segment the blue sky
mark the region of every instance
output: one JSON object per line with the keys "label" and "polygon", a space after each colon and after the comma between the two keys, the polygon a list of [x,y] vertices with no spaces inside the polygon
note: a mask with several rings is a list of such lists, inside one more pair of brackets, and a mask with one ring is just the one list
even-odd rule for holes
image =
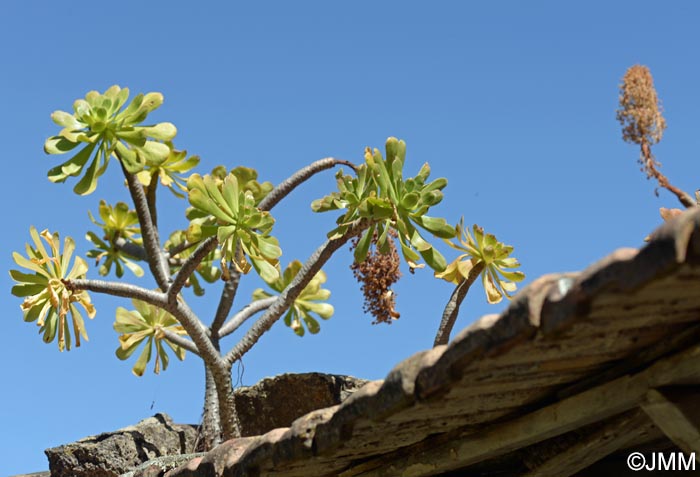
{"label": "blue sky", "polygon": [[[96,211],[101,197],[112,203],[129,199],[117,167],[111,167],[94,194],[81,198],[72,193],[72,184],[49,184],[45,174],[59,159],[42,153],[43,140],[59,130],[48,117],[53,110],[70,110],[72,102],[94,88],[101,91],[116,83],[135,92],[161,91],[166,102],[152,117],[178,126],[177,146],[202,157],[199,172],[205,173],[218,164],[256,167],[262,179],[277,183],[309,162],[329,156],[360,162],[365,145],[382,148],[388,135],[407,140],[407,172],[415,173],[428,160],[436,177],[447,176],[446,198],[434,211],[454,222],[478,223],[514,248],[529,281],[545,273],[580,270],[621,246],[641,246],[643,237],[660,223],[658,207],[676,207],[676,199],[663,191],[659,199],[636,165],[637,149],[623,142],[615,116],[619,82],[627,67],[640,62],[651,68],[664,108],[669,130],[655,152],[671,180],[686,191],[696,190],[700,94],[696,56],[699,45],[698,6],[691,2],[430,2],[301,2],[213,3],[171,2],[11,2],[5,2],[0,20],[3,108],[0,124],[5,170],[1,195],[5,213],[0,269],[14,268],[10,251],[23,249],[31,225],[74,236],[83,255],[89,248],[83,234],[92,228],[86,210]],[[8,273],[0,273],[3,340],[0,352],[4,382],[0,408],[1,475],[47,469],[43,449],[134,423],[156,412],[167,412],[178,422],[199,423],[203,393],[203,365],[192,355],[155,377],[150,367],[142,379],[130,374],[133,363],[116,360],[117,335],[112,329],[115,308],[130,303],[93,295],[99,314],[87,324],[90,341],[69,352],[59,353],[56,344],[43,344],[34,324],[24,323]],[[352,256],[345,249],[325,268],[336,312],[316,336],[297,337],[280,322],[244,358],[243,384],[250,385],[264,377],[286,372],[322,371],[379,380],[401,359],[430,346],[452,286],[424,272],[406,276],[396,288],[401,319],[390,326],[373,326],[362,310],[361,295],[348,267]],[[308,203],[335,189],[332,171],[317,176],[272,212],[286,261],[305,258],[321,243],[336,216],[312,214]],[[483,315],[501,311],[507,304],[488,306],[478,284],[464,302],[456,331]],[[161,227],[185,228],[184,204],[161,193]],[[191,305],[206,320],[214,313],[218,284]],[[234,309],[241,307],[259,283],[253,277],[245,281]],[[236,341],[229,337],[222,345],[228,350]]]}

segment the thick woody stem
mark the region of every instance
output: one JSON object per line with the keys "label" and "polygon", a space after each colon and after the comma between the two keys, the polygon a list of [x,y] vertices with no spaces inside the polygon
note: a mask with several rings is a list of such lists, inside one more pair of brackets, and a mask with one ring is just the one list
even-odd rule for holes
{"label": "thick woody stem", "polygon": [[232,307],[240,281],[241,273],[231,262],[228,267],[229,276],[224,285],[216,312],[210,328],[213,336],[222,336],[220,330],[224,323]]}
{"label": "thick woody stem", "polygon": [[460,306],[467,294],[471,286],[484,268],[484,262],[479,262],[471,269],[466,279],[464,279],[457,285],[445,307],[442,317],[434,342],[434,346],[445,344],[449,342],[450,335],[458,316]]}
{"label": "thick woody stem", "polygon": [[205,366],[205,394],[204,407],[202,419],[202,425],[200,431],[203,440],[200,447],[207,451],[212,449],[217,445],[221,443],[221,429],[219,413],[219,403],[216,388],[216,384],[214,380],[212,372]]}
{"label": "thick woody stem", "polygon": [[122,163],[122,168],[137,214],[150,269],[158,285],[163,291],[167,290],[169,283],[169,267],[165,255],[160,246],[160,242],[157,229],[153,221],[143,187],[134,174],[128,172]]}

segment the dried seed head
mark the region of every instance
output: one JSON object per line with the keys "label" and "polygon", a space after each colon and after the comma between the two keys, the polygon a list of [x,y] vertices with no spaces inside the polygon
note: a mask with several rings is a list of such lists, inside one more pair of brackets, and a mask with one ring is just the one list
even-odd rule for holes
{"label": "dried seed head", "polygon": [[660,141],[667,124],[662,114],[662,108],[653,84],[653,79],[649,70],[646,66],[636,65],[629,68],[625,74],[620,88],[619,105],[616,116],[622,126],[623,140],[641,145],[642,149],[639,161],[648,178],[653,175],[653,169],[660,166],[651,153],[650,146]]}
{"label": "dried seed head", "polygon": [[661,140],[666,123],[662,115],[662,108],[654,87],[652,75],[646,66],[636,65],[629,68],[625,74],[620,89],[619,103],[621,108],[617,110],[617,118],[623,127],[623,140],[639,144],[645,141],[649,144],[655,144]]}
{"label": "dried seed head", "polygon": [[[400,259],[394,243],[395,232],[389,231],[391,237],[387,239],[389,250],[383,255],[377,248],[377,233],[373,235],[371,246],[366,259],[360,263],[355,262],[350,266],[357,281],[361,283],[361,289],[364,295],[364,303],[363,310],[372,314],[375,319],[372,324],[385,323],[391,324],[392,320],[398,319],[400,315],[395,308],[395,300],[396,294],[389,288],[400,279],[401,274],[399,269]],[[353,240],[351,248],[356,248],[360,238]]]}

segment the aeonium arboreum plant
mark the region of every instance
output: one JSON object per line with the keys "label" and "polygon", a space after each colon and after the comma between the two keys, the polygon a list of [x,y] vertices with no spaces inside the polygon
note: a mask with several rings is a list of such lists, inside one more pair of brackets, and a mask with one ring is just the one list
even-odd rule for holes
{"label": "aeonium arboreum plant", "polygon": [[183,192],[187,192],[186,182],[187,178],[182,175],[188,172],[198,165],[200,161],[199,156],[193,155],[187,158],[187,151],[174,150],[172,143],[168,142],[170,150],[168,155],[162,158],[156,158],[148,163],[147,168],[137,174],[139,181],[146,187],[154,187],[153,181],[157,179],[163,187],[167,187],[177,198],[185,198]]}
{"label": "aeonium arboreum plant", "polygon": [[[16,264],[33,273],[26,273],[16,270],[11,270],[10,275],[17,283],[12,289],[12,294],[19,297],[25,297],[21,306],[25,321],[30,322],[37,321],[45,343],[53,342],[57,334],[59,350],[71,350],[71,328],[67,318],[70,313],[76,346],[80,347],[80,337],[88,338],[82,314],[76,305],[80,305],[90,318],[95,317],[95,309],[91,302],[87,291],[74,291],[65,286],[65,280],[79,279],[84,278],[88,267],[84,260],[78,256],[70,265],[75,246],[73,239],[69,237],[64,238],[63,254],[60,249],[60,239],[57,233],[52,234],[45,230],[40,233],[32,226],[29,231],[34,245],[26,244],[27,258],[14,251],[13,258]],[[42,242],[42,239],[48,244],[48,251]]]}
{"label": "aeonium arboreum plant", "polygon": [[[284,317],[284,322],[299,336],[305,336],[304,325],[312,335],[320,331],[319,322],[311,315],[314,314],[325,320],[329,319],[334,313],[334,306],[323,302],[331,296],[331,291],[321,287],[326,281],[326,274],[321,270],[310,281],[295,300]],[[302,266],[300,261],[296,260],[291,262],[277,280],[268,284],[272,289],[279,293],[283,292],[289,285],[299,272]],[[253,300],[259,300],[273,296],[273,295],[260,288],[253,291]]]}
{"label": "aeonium arboreum plant", "polygon": [[135,261],[135,257],[129,255],[127,251],[117,244],[120,239],[129,241],[135,245],[141,245],[140,230],[136,210],[130,210],[127,204],[123,202],[119,202],[114,206],[109,205],[102,199],[99,206],[99,216],[102,222],[95,219],[92,213],[88,212],[91,221],[102,228],[102,238],[90,230],[85,237],[98,248],[88,251],[87,256],[94,259],[99,268],[100,275],[105,276],[109,274],[111,267],[115,265],[117,277],[122,278],[125,266],[137,277],[143,276],[143,270]]}
{"label": "aeonium arboreum plant", "polygon": [[166,335],[167,331],[178,335],[185,335],[186,331],[173,316],[164,310],[153,305],[134,299],[132,303],[136,309],[131,311],[119,306],[116,311],[116,320],[114,324],[115,331],[122,334],[119,337],[120,346],[116,349],[116,356],[121,360],[127,360],[142,342],[146,341],[144,348],[131,371],[137,376],[142,376],[151,357],[154,346],[156,353],[154,372],[158,374],[162,365],[163,370],[167,369],[169,357],[162,343],[166,343],[178,359],[183,360],[185,356],[185,349],[171,342]]}
{"label": "aeonium arboreum plant", "polygon": [[524,273],[512,269],[520,267],[518,260],[510,256],[513,251],[513,247],[499,242],[493,234],[485,234],[483,228],[476,225],[472,226],[473,236],[463,225],[462,219],[456,229],[460,231],[459,243],[447,242],[454,249],[464,252],[446,267],[444,271],[435,273],[435,276],[456,284],[468,278],[476,265],[483,264],[483,270],[480,274],[488,302],[494,304],[500,302],[504,296],[510,298],[510,294],[516,290],[516,282],[522,281],[525,277]]}
{"label": "aeonium arboreum plant", "polygon": [[360,262],[365,259],[376,231],[376,244],[379,250],[385,253],[389,250],[386,240],[391,240],[389,230],[395,230],[404,259],[412,269],[422,267],[417,263],[422,257],[433,270],[443,271],[447,263],[441,253],[422,236],[419,228],[441,238],[452,238],[455,234],[454,227],[450,226],[445,219],[426,215],[430,208],[440,203],[443,197],[442,189],[448,184],[444,177],[427,182],[431,172],[428,163],[424,164],[416,176],[407,179],[403,177],[406,152],[406,143],[391,136],[386,143],[386,158],[376,149],[367,148],[365,152],[365,164],[357,168],[356,177],[343,175],[341,170],[336,176],[339,191],[317,200],[312,205],[313,211],[321,212],[345,208],[347,212],[338,219],[338,227],[328,235],[333,236],[343,233],[349,225],[359,218],[371,219],[374,223],[362,235],[355,249],[355,261]]}
{"label": "aeonium arboreum plant", "polygon": [[117,156],[126,170],[131,173],[136,173],[144,169],[147,164],[159,164],[169,156],[170,148],[161,141],[172,141],[177,131],[173,124],[166,122],[142,126],[149,113],[158,108],[163,103],[163,96],[159,93],[138,94],[126,108],[122,109],[129,96],[129,90],[115,85],[106,90],[103,94],[93,91],[89,92],[84,99],[75,100],[72,113],[56,110],[51,116],[54,122],[63,128],[58,134],[46,140],[44,148],[48,154],[64,154],[80,146],[80,150],[64,163],[49,170],[48,177],[53,182],[64,182],[68,177],[80,175],[88,161],[93,158],[81,180],[74,186],[74,192],[81,195],[91,194],[97,186],[97,179],[104,173],[113,154]]}
{"label": "aeonium arboreum plant", "polygon": [[[443,219],[427,215],[442,199],[442,191],[448,182],[443,178],[429,181],[430,167],[425,163],[414,177],[404,178],[405,142],[389,137],[384,158],[379,151],[367,149],[362,166],[331,157],[320,159],[296,171],[276,186],[257,180],[257,170],[243,167],[217,167],[208,175],[190,174],[198,159],[174,148],[175,127],[170,123],[144,125],[148,115],[164,101],[160,93],[139,94],[129,103],[127,90],[114,86],[101,94],[94,91],[74,103],[73,113],[55,112],[51,118],[64,129],[46,141],[45,149],[50,155],[71,152],[71,158],[49,172],[50,181],[61,182],[80,175],[74,191],[82,195],[92,192],[112,157],[119,161],[132,205],[100,203],[99,218],[90,217],[101,230],[87,235],[96,248],[88,256],[99,260],[100,274],[122,276],[124,266],[140,273],[137,261],[145,262],[158,288],[149,288],[116,280],[86,278],[87,263],[78,257],[71,262],[74,244],[67,238],[61,254],[58,236],[32,229],[33,246],[27,246],[28,258],[15,254],[15,261],[31,273],[10,272],[17,283],[12,293],[25,299],[22,306],[26,321],[38,321],[47,342],[59,335],[59,349],[71,348],[70,313],[76,338],[86,336],[78,305],[91,317],[95,314],[87,292],[132,299],[135,309],[118,308],[114,328],[120,334],[117,355],[121,360],[137,353],[134,374],[141,375],[155,355],[155,372],[167,367],[171,350],[180,360],[187,351],[203,359],[206,375],[202,431],[205,450],[223,440],[241,436],[233,392],[232,369],[278,320],[283,319],[298,335],[319,331],[319,319],[329,319],[334,308],[326,302],[331,292],[323,288],[326,278],[322,269],[336,252],[355,239],[354,259],[367,265],[357,270],[374,307],[386,307],[375,315],[390,320],[398,318],[391,286],[400,275],[397,242],[411,269],[419,268],[421,259],[438,273],[447,268],[446,260],[425,237],[452,238],[456,231]],[[312,204],[315,211],[344,209],[335,227],[302,264],[295,260],[282,272],[278,263],[282,252],[277,239],[271,235],[274,220],[270,210],[313,175],[337,166],[348,166],[356,175],[337,174],[338,191]],[[157,191],[164,186],[180,198],[187,192],[189,205],[185,215],[189,222],[186,230],[166,230],[157,219]],[[205,322],[190,305],[191,296],[181,291],[189,284],[197,295],[204,293],[202,280],[220,286],[220,297],[212,316]],[[250,303],[239,305],[236,297],[240,279],[253,268],[275,293],[257,289]],[[224,338],[240,330],[237,341],[227,351],[222,348]],[[41,244],[42,239],[51,244],[50,251]]]}
{"label": "aeonium arboreum plant", "polygon": [[470,234],[469,230],[463,226],[462,219],[455,229],[459,235],[459,243],[446,241],[449,245],[463,253],[447,266],[444,271],[435,273],[436,277],[444,279],[457,285],[444,310],[441,322],[434,342],[435,346],[447,343],[458,314],[460,306],[476,278],[480,275],[486,293],[487,301],[492,304],[499,303],[504,297],[511,298],[510,293],[516,290],[516,283],[521,281],[526,277],[523,273],[514,269],[520,266],[519,262],[514,258],[510,256],[513,251],[513,247],[499,242],[493,234],[485,234],[483,229],[475,224],[472,228],[474,235]]}
{"label": "aeonium arboreum plant", "polygon": [[277,279],[279,273],[277,266],[281,251],[277,239],[270,235],[274,222],[269,212],[259,210],[256,206],[253,192],[240,188],[238,179],[235,174],[230,173],[219,183],[214,176],[194,174],[188,179],[189,201],[194,208],[212,216],[217,222],[192,220],[187,239],[193,242],[211,236],[216,236],[222,251],[222,270],[226,263],[232,261],[240,272],[248,274],[252,266],[263,279],[269,283]]}

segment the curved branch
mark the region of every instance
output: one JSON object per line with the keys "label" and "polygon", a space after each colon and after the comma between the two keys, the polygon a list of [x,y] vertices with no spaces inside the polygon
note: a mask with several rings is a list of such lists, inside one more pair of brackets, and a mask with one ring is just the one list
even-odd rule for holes
{"label": "curved branch", "polygon": [[275,301],[248,331],[238,343],[225,356],[225,361],[230,365],[243,356],[271,327],[293,303],[306,286],[321,268],[330,258],[332,254],[354,237],[360,234],[373,223],[367,219],[357,219],[342,236],[328,240],[312,254],[291,282],[276,299]]}
{"label": "curved branch", "polygon": [[237,292],[241,277],[241,273],[234,265],[232,261],[228,267],[229,278],[225,282],[213,321],[210,327],[213,336],[220,336],[219,331],[223,325],[230,311]]}
{"label": "curved branch", "polygon": [[[113,243],[116,248],[123,251],[131,257],[148,263],[147,253],[143,247],[121,237],[119,237]],[[182,251],[195,245],[187,243],[188,244],[182,244],[167,251],[168,256],[168,262],[171,267],[176,266],[181,266],[184,262],[180,259],[173,257]]]}
{"label": "curved branch", "polygon": [[70,291],[84,290],[110,295],[140,300],[158,307],[163,308],[167,302],[166,295],[161,292],[151,290],[127,283],[117,282],[111,282],[103,280],[83,279],[75,279],[62,281]]}
{"label": "curved branch", "polygon": [[164,328],[160,330],[162,331],[166,339],[172,343],[181,347],[199,356],[199,352],[194,342],[188,339],[183,336],[176,333],[169,329]]}
{"label": "curved branch", "polygon": [[144,261],[148,261],[147,256],[145,249],[141,246],[127,240],[122,237],[118,237],[114,242],[114,246],[119,250],[123,251],[130,256],[136,259]]}
{"label": "curved branch", "polygon": [[687,193],[671,184],[666,176],[656,168],[656,162],[651,152],[650,146],[645,139],[641,144],[641,149],[642,157],[640,160],[643,164],[649,176],[652,176],[657,179],[659,185],[675,195],[681,204],[687,208],[690,208],[698,205],[696,201]]}
{"label": "curved branch", "polygon": [[178,300],[174,303],[169,302],[167,294],[158,291],[154,291],[133,285],[119,282],[109,282],[101,280],[80,279],[76,280],[64,280],[64,284],[71,290],[84,290],[116,296],[137,299],[158,307],[172,314],[185,329],[197,348],[197,353],[208,365],[221,370],[225,368],[225,364],[219,352],[213,344],[205,327],[184,301]]}
{"label": "curved branch", "polygon": [[158,174],[156,173],[151,175],[151,179],[149,184],[146,189],[145,193],[147,202],[153,225],[153,226],[157,228],[158,224],[156,204],[156,193],[158,181]]}
{"label": "curved branch", "polygon": [[298,171],[275,187],[258,205],[258,208],[263,211],[269,211],[295,188],[315,174],[338,165],[346,165],[356,171],[356,166],[349,161],[332,158],[325,158],[314,162]]}
{"label": "curved branch", "polygon": [[273,296],[257,300],[247,305],[222,326],[219,331],[218,336],[221,338],[234,332],[251,317],[255,314],[268,308],[277,300],[277,296]]}
{"label": "curved branch", "polygon": [[198,244],[200,242],[199,241],[192,243],[185,241],[183,241],[183,242],[167,250],[167,252],[171,258],[174,257],[181,252]]}
{"label": "curved branch", "polygon": [[137,214],[150,269],[159,287],[164,291],[168,289],[169,283],[169,275],[168,264],[164,254],[161,248],[157,229],[153,221],[151,216],[147,199],[143,187],[138,180],[135,174],[129,173],[126,169],[123,164],[121,164],[127,183]]}
{"label": "curved branch", "polygon": [[209,253],[215,248],[218,243],[216,237],[209,237],[200,243],[196,250],[188,257],[177,274],[174,280],[167,291],[169,301],[174,302],[177,298],[177,296],[188,279],[194,272],[196,268]]}
{"label": "curved branch", "polygon": [[469,273],[467,278],[462,280],[457,286],[453,292],[448,302],[445,307],[442,317],[434,342],[434,346],[448,343],[451,332],[458,316],[459,310],[461,304],[475,280],[483,270],[485,265],[483,261],[473,266]]}

